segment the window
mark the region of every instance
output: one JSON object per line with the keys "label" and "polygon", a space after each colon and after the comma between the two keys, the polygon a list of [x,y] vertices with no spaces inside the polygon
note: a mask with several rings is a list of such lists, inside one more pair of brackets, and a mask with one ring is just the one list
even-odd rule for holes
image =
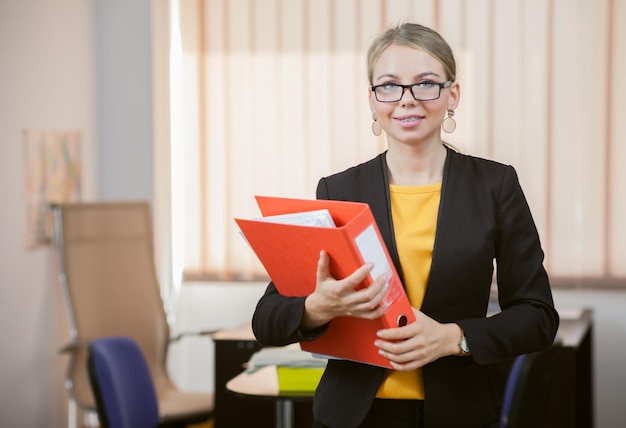
{"label": "window", "polygon": [[173,252],[188,279],[255,279],[265,272],[239,234],[232,218],[257,216],[254,194],[313,198],[318,178],[371,158],[385,148],[384,138],[371,135],[364,53],[373,37],[389,25],[409,19],[436,28],[450,43],[457,57],[462,96],[455,118],[459,127],[445,139],[465,152],[515,165],[532,210],[546,251],[546,266],[553,279],[579,284],[592,279],[597,283],[622,283],[626,275],[626,200],[618,192],[626,183],[626,146],[626,130],[618,125],[626,110],[619,94],[626,94],[626,82],[619,78],[626,73],[626,30],[615,24],[626,19],[626,6],[614,1],[583,0],[575,4],[537,1],[485,2],[444,1],[356,0],[172,0],[172,29],[170,71],[172,116],[171,151]]}

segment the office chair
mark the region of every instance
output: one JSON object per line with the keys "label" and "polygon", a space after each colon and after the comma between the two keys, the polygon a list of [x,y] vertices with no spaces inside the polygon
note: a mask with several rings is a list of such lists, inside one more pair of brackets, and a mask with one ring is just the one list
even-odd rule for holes
{"label": "office chair", "polygon": [[99,421],[102,428],[157,428],[159,421],[158,401],[148,366],[141,350],[135,341],[128,337],[108,337],[94,340],[89,346],[88,363],[88,370],[89,378],[95,398]]}
{"label": "office chair", "polygon": [[59,279],[69,322],[71,342],[61,350],[70,354],[66,382],[68,392],[69,426],[74,427],[79,411],[88,417],[95,412],[96,406],[87,375],[87,353],[89,344],[95,339],[112,336],[129,336],[138,343],[146,359],[158,399],[161,426],[182,426],[211,419],[214,407],[214,394],[181,391],[172,381],[167,373],[166,360],[168,346],[173,341],[162,301],[154,263],[152,229],[149,205],[145,202],[123,203],[73,203],[54,206],[53,211],[56,247],[59,264]]}
{"label": "office chair", "polygon": [[558,391],[554,383],[559,356],[562,349],[561,345],[555,344],[550,348],[543,351],[519,356],[515,358],[507,379],[503,399],[503,404],[498,428],[547,428],[556,426],[552,415],[558,414],[558,410],[553,406],[556,401],[552,398]]}

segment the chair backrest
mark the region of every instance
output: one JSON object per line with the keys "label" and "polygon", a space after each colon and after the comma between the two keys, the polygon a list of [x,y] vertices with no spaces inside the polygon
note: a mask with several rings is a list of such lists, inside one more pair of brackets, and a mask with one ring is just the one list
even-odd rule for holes
{"label": "chair backrest", "polygon": [[159,422],[159,414],[157,398],[150,373],[145,359],[141,350],[135,341],[128,337],[112,337],[94,340],[89,346],[88,369],[89,377],[95,396],[100,425],[104,428],[156,428]]}
{"label": "chair backrest", "polygon": [[558,392],[558,387],[554,381],[559,358],[563,347],[557,344],[544,351],[517,356],[510,370],[505,389],[499,427],[504,428],[537,428],[548,427],[552,424],[549,420],[549,415],[554,413],[552,407],[555,401],[551,398]]}
{"label": "chair backrest", "polygon": [[[152,228],[149,204],[145,202],[130,202],[126,203],[75,203],[58,205],[53,209],[55,224],[55,237],[60,265],[59,277],[66,303],[72,338],[74,341],[87,343],[97,338],[113,336],[129,336],[138,343],[144,354],[157,391],[171,386],[165,363],[170,331],[159,290],[154,261]],[[71,395],[81,407],[94,408],[94,402],[86,371],[87,349],[82,349],[75,353],[68,374]]]}

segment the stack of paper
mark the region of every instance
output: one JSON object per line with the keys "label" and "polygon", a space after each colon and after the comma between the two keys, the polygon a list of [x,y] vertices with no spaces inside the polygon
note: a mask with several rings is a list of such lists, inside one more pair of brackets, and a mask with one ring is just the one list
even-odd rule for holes
{"label": "stack of paper", "polygon": [[313,356],[308,352],[302,351],[297,344],[282,347],[269,347],[263,348],[253,354],[247,364],[247,371],[252,372],[266,366],[271,365],[286,367],[303,367],[326,368],[327,359],[317,358]]}

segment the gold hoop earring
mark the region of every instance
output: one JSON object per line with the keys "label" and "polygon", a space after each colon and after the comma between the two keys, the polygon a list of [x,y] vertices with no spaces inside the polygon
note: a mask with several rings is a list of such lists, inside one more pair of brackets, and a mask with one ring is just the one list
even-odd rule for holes
{"label": "gold hoop earring", "polygon": [[442,123],[442,127],[443,131],[447,133],[451,133],[455,131],[457,125],[455,120],[453,117],[455,113],[453,110],[449,109],[447,112],[448,116],[444,119]]}
{"label": "gold hoop earring", "polygon": [[373,122],[371,127],[372,131],[372,132],[376,137],[380,136],[382,132],[382,128],[380,124],[380,123],[377,122],[377,116],[375,112],[372,113],[372,118]]}

